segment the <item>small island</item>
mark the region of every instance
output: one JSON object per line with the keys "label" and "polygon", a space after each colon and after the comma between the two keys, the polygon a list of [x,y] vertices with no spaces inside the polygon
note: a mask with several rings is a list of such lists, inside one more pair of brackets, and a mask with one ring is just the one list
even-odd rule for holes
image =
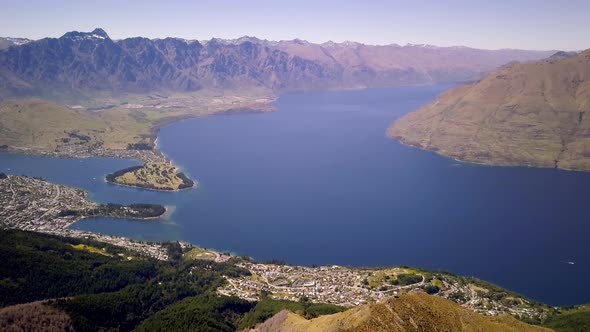
{"label": "small island", "polygon": [[106,180],[111,183],[122,185],[142,188],[156,190],[171,191],[184,189],[193,187],[196,184],[183,173],[178,171],[178,168],[167,163],[159,162],[149,162],[142,166],[134,166],[113,173],[106,176]]}

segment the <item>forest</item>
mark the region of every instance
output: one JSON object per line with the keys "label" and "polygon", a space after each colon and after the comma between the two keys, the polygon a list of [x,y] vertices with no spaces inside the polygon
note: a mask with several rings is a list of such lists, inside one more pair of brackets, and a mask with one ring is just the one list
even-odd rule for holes
{"label": "forest", "polygon": [[12,305],[42,300],[46,304],[60,312],[61,316],[54,313],[50,317],[62,320],[65,313],[71,320],[72,328],[77,331],[109,330],[114,331],[137,331],[157,330],[165,327],[179,331],[230,331],[251,327],[284,309],[295,311],[307,317],[315,317],[321,314],[338,312],[345,309],[337,306],[302,302],[279,301],[266,298],[258,302],[249,302],[233,297],[219,296],[214,290],[225,281],[223,275],[235,276],[250,273],[231,262],[217,263],[209,261],[184,259],[177,243],[167,243],[172,260],[167,262],[158,261],[118,247],[96,242],[14,230],[0,230],[0,258],[4,263],[0,265],[0,319],[3,311]]}

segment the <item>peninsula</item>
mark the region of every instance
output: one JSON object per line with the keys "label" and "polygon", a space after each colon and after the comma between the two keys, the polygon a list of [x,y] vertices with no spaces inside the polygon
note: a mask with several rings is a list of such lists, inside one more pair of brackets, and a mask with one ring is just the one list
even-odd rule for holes
{"label": "peninsula", "polygon": [[183,173],[178,171],[177,167],[164,163],[155,163],[149,162],[142,166],[135,166],[115,172],[106,176],[106,180],[111,183],[148,189],[170,191],[190,188],[194,186],[194,182]]}
{"label": "peninsula", "polygon": [[154,146],[158,131],[162,126],[181,119],[211,115],[225,112],[252,111],[264,112],[273,110],[271,97],[258,95],[259,92],[245,91],[240,95],[209,91],[200,91],[190,94],[180,94],[170,97],[135,96],[134,104],[128,103],[130,96],[120,97],[116,106],[98,110],[79,106],[68,106],[46,100],[32,99],[14,99],[0,101],[0,152],[32,154],[71,158],[106,157],[136,159],[146,164],[142,170],[124,170],[113,173],[106,179],[114,183],[158,190],[175,190],[192,187],[195,183],[179,170]]}

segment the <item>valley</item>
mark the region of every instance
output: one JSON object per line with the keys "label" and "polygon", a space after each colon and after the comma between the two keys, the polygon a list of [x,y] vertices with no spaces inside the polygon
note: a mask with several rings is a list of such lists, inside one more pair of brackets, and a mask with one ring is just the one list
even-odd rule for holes
{"label": "valley", "polygon": [[[457,163],[452,160],[400,145],[384,137],[382,131],[393,118],[411,112],[444,90],[446,86],[336,92],[297,93],[284,95],[275,102],[276,112],[202,117],[178,122],[162,128],[158,137],[159,150],[200,180],[196,189],[175,192],[144,190],[110,184],[103,179],[115,169],[141,166],[130,160],[93,158],[73,159],[35,157],[31,155],[0,155],[0,172],[42,176],[50,181],[85,189],[96,202],[121,204],[152,203],[171,206],[171,213],[161,220],[146,222],[108,218],[84,219],[72,225],[70,231],[155,242],[180,240],[216,251],[252,256],[260,262],[277,258],[299,266],[418,266],[430,270],[445,269],[457,274],[481,277],[538,301],[556,305],[580,302],[586,295],[584,287],[561,288],[573,275],[586,273],[585,257],[579,254],[585,228],[578,208],[587,194],[588,178],[583,174],[519,168],[491,168]],[[535,234],[521,246],[523,231],[535,227]],[[510,209],[510,202],[527,197],[518,211]],[[429,183],[429,192],[415,183]],[[291,188],[277,196],[278,188]],[[351,303],[365,298],[361,292]],[[498,240],[508,244],[498,248]],[[582,230],[572,234],[566,229]],[[476,257],[489,257],[485,262]],[[236,291],[249,293],[240,287]],[[328,129],[333,137],[325,136]]]}
{"label": "valley", "polygon": [[590,273],[586,245],[590,225],[582,207],[590,192],[589,175],[590,165],[590,52],[503,48],[490,49],[422,44],[371,44],[351,41],[315,43],[300,39],[270,40],[253,37],[197,39],[111,36],[100,27],[88,32],[75,31],[40,39],[0,37],[0,259],[0,329],[88,331],[432,331],[566,331],[590,327],[587,303],[590,289],[574,278]]}

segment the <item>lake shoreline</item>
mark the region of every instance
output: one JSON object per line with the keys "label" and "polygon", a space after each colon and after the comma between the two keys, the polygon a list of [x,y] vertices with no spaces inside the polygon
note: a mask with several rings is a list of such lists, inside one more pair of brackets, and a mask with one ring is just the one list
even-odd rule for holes
{"label": "lake shoreline", "polygon": [[567,172],[571,172],[590,173],[590,169],[583,169],[559,167],[555,167],[531,164],[515,163],[508,163],[489,161],[462,159],[427,147],[417,144],[405,141],[402,137],[387,135],[388,138],[395,141],[404,146],[405,146],[423,151],[433,153],[439,156],[450,159],[463,164],[491,167],[514,168],[546,169],[552,169]]}
{"label": "lake shoreline", "polygon": [[[15,154],[39,156],[44,156],[56,158],[69,158],[73,159],[90,158],[110,158],[131,159],[139,161],[145,164],[149,162],[154,162],[167,163],[171,165],[175,165],[172,159],[167,158],[165,154],[158,148],[157,144],[159,131],[164,127],[186,120],[224,114],[228,115],[248,113],[266,113],[276,111],[273,103],[261,105],[257,108],[250,107],[236,108],[230,108],[204,115],[192,114],[186,114],[163,119],[155,122],[150,130],[150,143],[151,149],[106,149],[100,148],[91,150],[82,148],[77,150],[59,151],[51,151],[42,149],[25,147],[19,147],[4,145],[0,146],[0,154]],[[177,189],[160,189],[142,186],[138,186],[118,183],[114,181],[107,181],[113,184],[139,189],[169,192],[177,192],[197,187],[198,182],[189,178],[180,166],[175,166],[186,179],[183,179],[186,185],[192,183],[190,186]],[[107,175],[117,174],[121,169]]]}
{"label": "lake shoreline", "polygon": [[[39,174],[59,183],[67,183],[88,189],[97,201],[126,203],[142,201],[174,205],[177,209],[169,223],[108,223],[107,219],[80,224],[77,229],[157,241],[180,239],[203,246],[250,256],[259,261],[276,259],[297,265],[390,266],[406,265],[448,270],[461,275],[476,276],[541,301],[554,304],[581,303],[588,300],[590,292],[579,286],[562,289],[554,285],[568,281],[572,274],[588,273],[583,242],[589,228],[584,222],[583,198],[590,194],[590,178],[582,173],[513,167],[481,167],[406,146],[385,136],[383,131],[392,120],[419,107],[446,87],[441,86],[338,93],[286,94],[277,103],[278,111],[267,115],[206,117],[179,121],[161,130],[157,138],[158,149],[189,172],[203,177],[200,189],[168,194],[159,191],[122,189],[103,180],[111,169],[123,169],[137,163],[100,160],[73,162],[4,157],[4,167],[31,175]],[[563,264],[563,260],[576,261],[575,265]],[[534,228],[533,236],[522,237]],[[539,280],[533,284],[525,280]]]}

